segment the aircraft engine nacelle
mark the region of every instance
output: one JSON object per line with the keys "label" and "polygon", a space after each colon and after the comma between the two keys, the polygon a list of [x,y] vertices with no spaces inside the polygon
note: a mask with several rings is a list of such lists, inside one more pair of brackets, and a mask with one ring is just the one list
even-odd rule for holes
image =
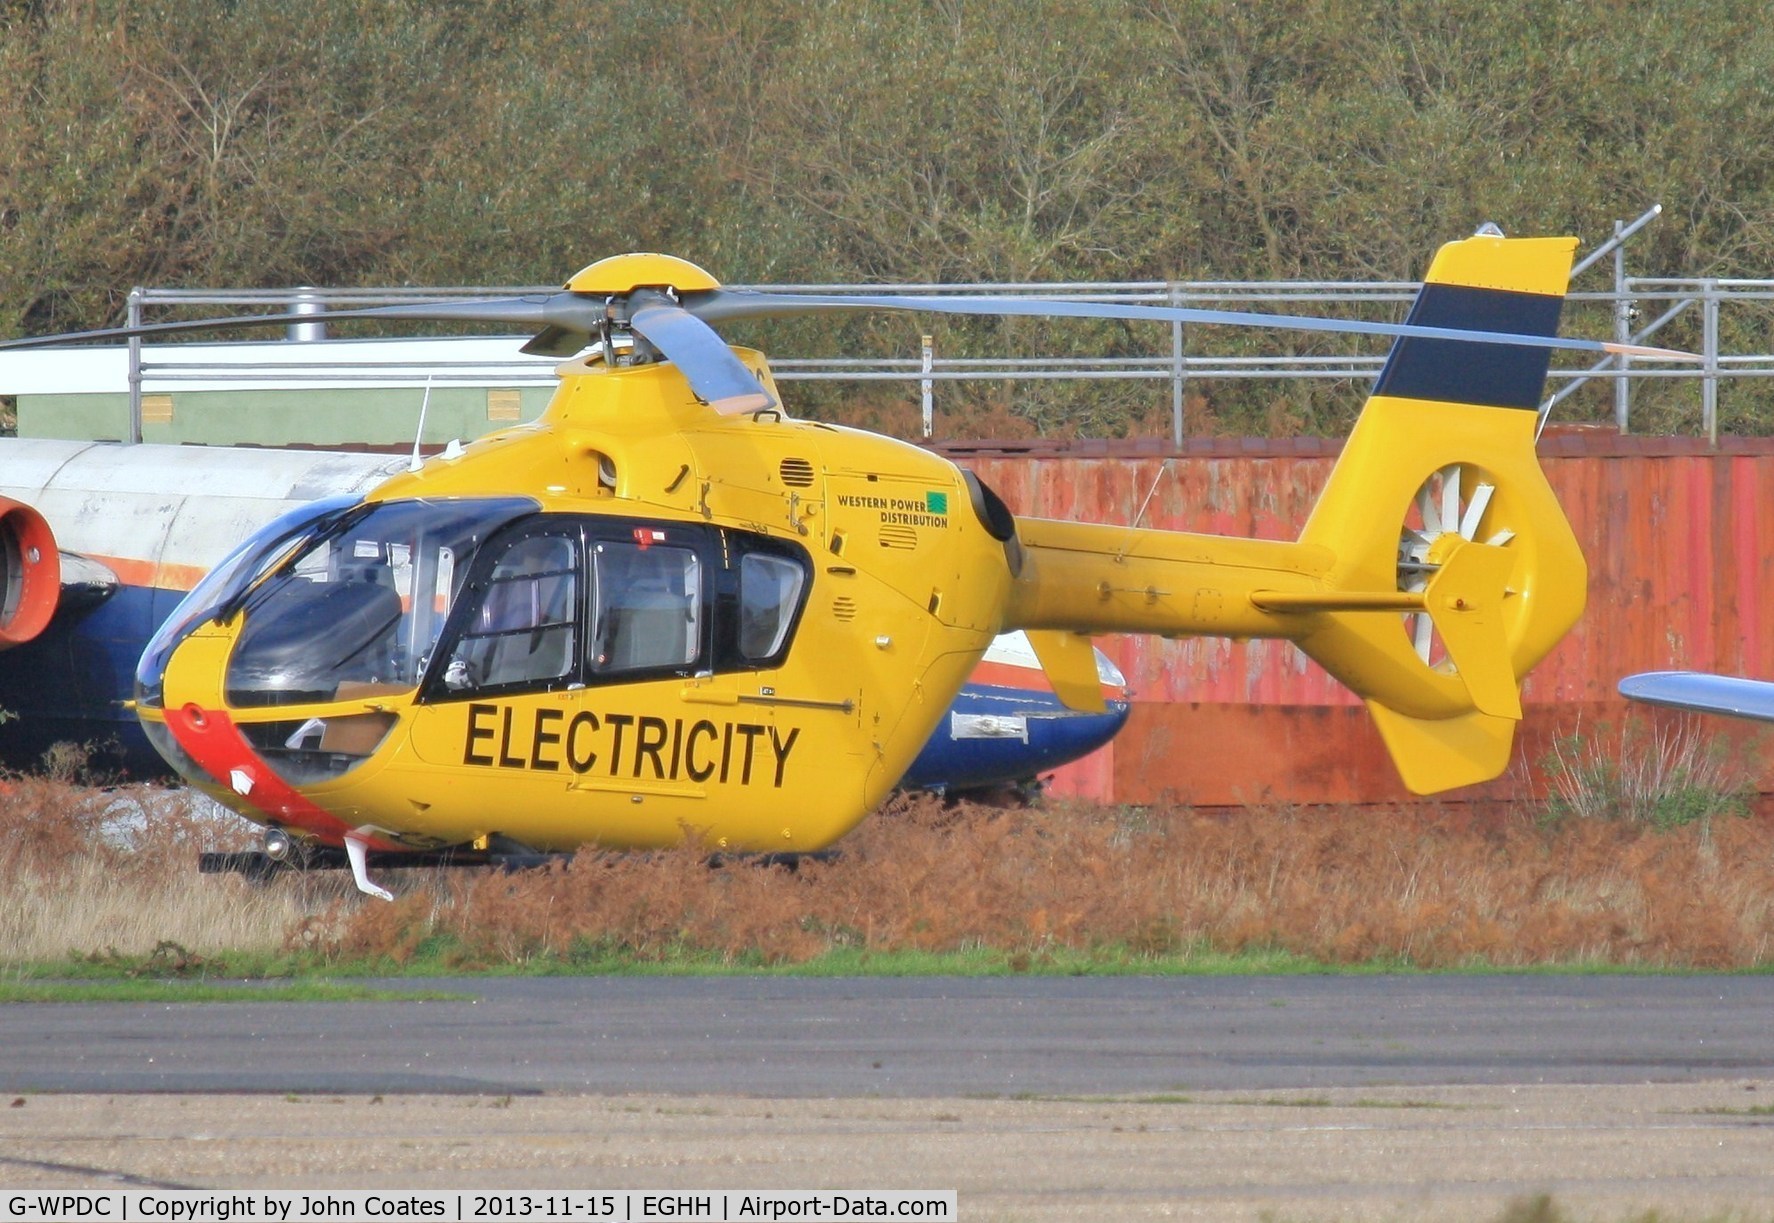
{"label": "aircraft engine nacelle", "polygon": [[51,528],[39,512],[20,502],[0,496],[0,650],[31,641],[43,631],[55,613],[60,593],[61,573],[60,558]]}

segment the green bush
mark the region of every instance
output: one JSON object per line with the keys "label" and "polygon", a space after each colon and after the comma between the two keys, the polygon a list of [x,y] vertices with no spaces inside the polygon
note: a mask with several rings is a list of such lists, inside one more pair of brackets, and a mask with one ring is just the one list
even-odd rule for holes
{"label": "green bush", "polygon": [[1633,720],[1614,733],[1605,728],[1593,738],[1578,732],[1558,739],[1540,764],[1550,787],[1539,816],[1543,824],[1556,825],[1571,819],[1619,820],[1664,829],[1709,822],[1719,816],[1748,816],[1753,792],[1749,780],[1695,719],[1688,718],[1671,725],[1656,726]]}

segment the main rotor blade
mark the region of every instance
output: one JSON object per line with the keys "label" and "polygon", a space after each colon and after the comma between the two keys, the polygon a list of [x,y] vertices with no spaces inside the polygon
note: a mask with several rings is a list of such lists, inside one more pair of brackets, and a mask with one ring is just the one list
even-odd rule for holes
{"label": "main rotor blade", "polygon": [[1276,329],[1434,339],[1604,353],[1675,360],[1700,360],[1700,355],[1675,350],[1617,342],[1292,315],[1004,296],[966,296],[960,297],[861,295],[826,295],[715,289],[683,293],[684,307],[710,323],[756,317],[782,316],[838,310],[897,310],[969,315],[1102,318],[1141,321],[1198,323]]}
{"label": "main rotor blade", "polygon": [[[681,310],[706,324],[755,317],[775,317],[835,311],[883,310],[971,315],[1098,318],[1137,321],[1178,322],[1429,339],[1613,354],[1655,359],[1699,360],[1698,354],[1621,342],[1278,314],[1000,296],[961,297],[799,294],[714,289],[683,292]],[[349,310],[246,316],[154,324],[0,341],[0,351],[130,339],[227,328],[352,320],[406,320],[508,323],[542,332],[525,350],[553,355],[571,354],[575,340],[596,335],[607,320],[622,324],[621,311],[637,302],[670,302],[663,293],[639,288],[623,299],[567,291],[518,297],[416,303]]]}
{"label": "main rotor blade", "polygon": [[416,303],[346,310],[240,316],[148,324],[0,341],[0,351],[123,340],[228,328],[379,319],[505,323],[531,329],[557,328],[582,335],[595,334],[604,319],[604,302],[577,293],[562,292],[545,295]]}
{"label": "main rotor blade", "polygon": [[679,368],[698,397],[720,413],[729,415],[768,409],[777,403],[753,373],[740,362],[726,342],[707,324],[661,293],[637,291],[630,300],[641,304],[630,314],[630,327]]}

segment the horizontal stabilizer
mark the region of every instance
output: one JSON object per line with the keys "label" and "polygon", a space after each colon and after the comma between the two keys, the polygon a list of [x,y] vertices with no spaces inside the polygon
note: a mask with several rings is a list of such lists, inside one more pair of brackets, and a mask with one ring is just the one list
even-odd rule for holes
{"label": "horizontal stabilizer", "polygon": [[1774,721],[1774,682],[1704,673],[1671,671],[1634,674],[1621,680],[1617,688],[1623,696],[1639,702],[1694,712],[1714,713],[1764,721]]}
{"label": "horizontal stabilizer", "polygon": [[1264,611],[1294,614],[1304,614],[1361,611],[1419,611],[1424,609],[1424,595],[1418,592],[1352,591],[1336,591],[1280,592],[1263,590],[1252,593],[1251,603]]}

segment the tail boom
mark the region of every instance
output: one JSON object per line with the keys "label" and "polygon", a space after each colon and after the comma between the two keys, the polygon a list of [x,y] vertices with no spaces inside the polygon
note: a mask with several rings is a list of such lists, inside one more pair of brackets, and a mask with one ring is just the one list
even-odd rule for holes
{"label": "tail boom", "polygon": [[1305,596],[1322,594],[1335,554],[1313,545],[1119,527],[1063,521],[1018,518],[1017,529],[1023,557],[1021,571],[1012,588],[1006,627],[1091,633],[1140,633],[1167,636],[1292,637],[1302,631],[1298,616],[1266,609],[1255,598],[1260,590]]}

